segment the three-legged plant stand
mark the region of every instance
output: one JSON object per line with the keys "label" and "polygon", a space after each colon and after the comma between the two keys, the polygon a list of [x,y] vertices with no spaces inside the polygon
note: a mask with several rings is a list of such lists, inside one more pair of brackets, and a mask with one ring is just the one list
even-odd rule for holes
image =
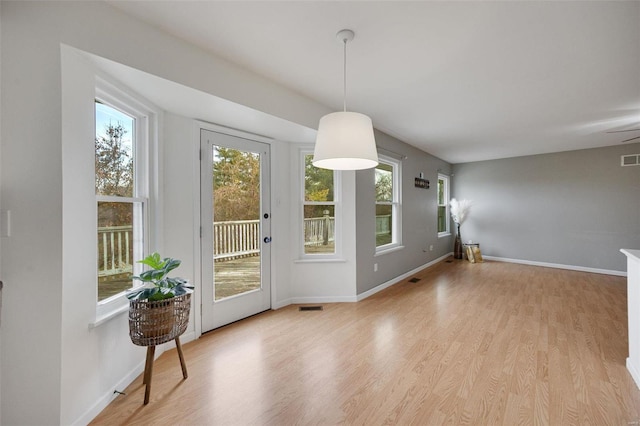
{"label": "three-legged plant stand", "polygon": [[[148,346],[147,349],[146,359],[143,380],[143,384],[145,384],[145,388],[144,405],[148,404],[150,395],[152,374],[155,351],[155,345],[151,346]],[[175,341],[184,379],[188,379],[188,374],[186,365],[180,342],[179,337],[175,337]]]}
{"label": "three-legged plant stand", "polygon": [[187,328],[191,303],[191,293],[169,299],[158,301],[144,301],[130,300],[129,320],[130,336],[133,343],[139,346],[146,346],[147,350],[143,382],[146,386],[145,390],[144,405],[148,404],[150,395],[153,365],[156,346],[171,340],[175,340],[184,380],[188,377],[186,365],[179,338]]}

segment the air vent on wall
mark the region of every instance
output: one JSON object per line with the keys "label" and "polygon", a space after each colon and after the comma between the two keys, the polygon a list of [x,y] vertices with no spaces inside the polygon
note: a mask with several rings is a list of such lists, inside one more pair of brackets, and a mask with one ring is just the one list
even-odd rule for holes
{"label": "air vent on wall", "polygon": [[633,154],[629,155],[622,155],[621,158],[621,166],[640,166],[640,154]]}

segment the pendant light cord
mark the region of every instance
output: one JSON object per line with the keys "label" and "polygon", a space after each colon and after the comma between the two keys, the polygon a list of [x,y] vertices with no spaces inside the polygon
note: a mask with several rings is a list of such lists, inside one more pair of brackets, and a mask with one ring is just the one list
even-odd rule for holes
{"label": "pendant light cord", "polygon": [[344,55],[343,82],[343,107],[345,113],[347,110],[346,98],[347,88],[347,39],[343,39],[344,45]]}

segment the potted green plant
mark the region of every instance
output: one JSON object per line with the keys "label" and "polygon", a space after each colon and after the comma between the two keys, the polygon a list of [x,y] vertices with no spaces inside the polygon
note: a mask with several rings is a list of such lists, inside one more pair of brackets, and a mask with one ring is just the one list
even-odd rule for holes
{"label": "potted green plant", "polygon": [[127,293],[127,297],[130,301],[129,317],[130,335],[134,344],[143,346],[156,345],[173,339],[183,333],[187,325],[190,308],[190,297],[194,287],[185,280],[177,277],[168,277],[169,273],[181,265],[181,261],[173,258],[163,258],[156,252],[137,262],[149,266],[148,270],[132,278],[141,281],[146,284]]}
{"label": "potted green plant", "polygon": [[137,262],[148,266],[150,269],[143,272],[138,276],[131,277],[146,283],[143,287],[131,291],[127,293],[127,298],[131,300],[142,300],[157,301],[171,298],[185,294],[192,293],[194,287],[189,285],[187,281],[179,277],[174,278],[168,277],[168,273],[180,266],[181,261],[173,258],[166,258],[162,259],[159,253],[156,252]]}

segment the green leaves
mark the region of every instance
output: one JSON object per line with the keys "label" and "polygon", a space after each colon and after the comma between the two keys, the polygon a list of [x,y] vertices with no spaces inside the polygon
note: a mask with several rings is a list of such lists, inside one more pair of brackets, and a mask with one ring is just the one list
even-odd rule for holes
{"label": "green leaves", "polygon": [[148,266],[150,269],[133,278],[152,285],[133,290],[126,295],[131,300],[142,300],[147,299],[150,301],[162,300],[192,292],[194,287],[189,285],[187,281],[181,278],[171,278],[166,276],[180,265],[182,261],[171,258],[163,258],[156,252],[137,262]]}
{"label": "green leaves", "polygon": [[313,155],[311,154],[305,156],[305,174],[304,178],[305,182],[305,201],[334,201],[334,171],[315,167],[312,163]]}
{"label": "green leaves", "polygon": [[135,276],[132,278],[145,282],[153,282],[157,284],[163,280],[170,271],[177,268],[181,264],[180,260],[169,258],[161,259],[160,255],[156,252],[137,262],[148,266],[153,269],[141,273],[140,276]]}
{"label": "green leaves", "polygon": [[[134,175],[133,146],[131,137],[125,138],[127,131],[122,123],[105,125],[103,132],[95,138],[95,176],[96,194],[114,196],[133,197],[133,192]],[[107,112],[114,109],[102,104],[96,103],[96,107]],[[124,115],[129,122],[127,126],[133,126],[133,118]]]}
{"label": "green leaves", "polygon": [[214,216],[217,222],[221,221],[244,220],[252,220],[260,217],[260,154],[217,146],[214,151],[213,170],[214,205]]}
{"label": "green leaves", "polygon": [[[156,252],[139,261],[138,262],[146,265],[154,269],[161,269],[164,265],[165,261],[162,260],[160,254]],[[169,259],[164,259],[167,260]]]}
{"label": "green leaves", "polygon": [[376,201],[381,202],[393,202],[393,166],[381,162],[375,169],[375,179]]}

